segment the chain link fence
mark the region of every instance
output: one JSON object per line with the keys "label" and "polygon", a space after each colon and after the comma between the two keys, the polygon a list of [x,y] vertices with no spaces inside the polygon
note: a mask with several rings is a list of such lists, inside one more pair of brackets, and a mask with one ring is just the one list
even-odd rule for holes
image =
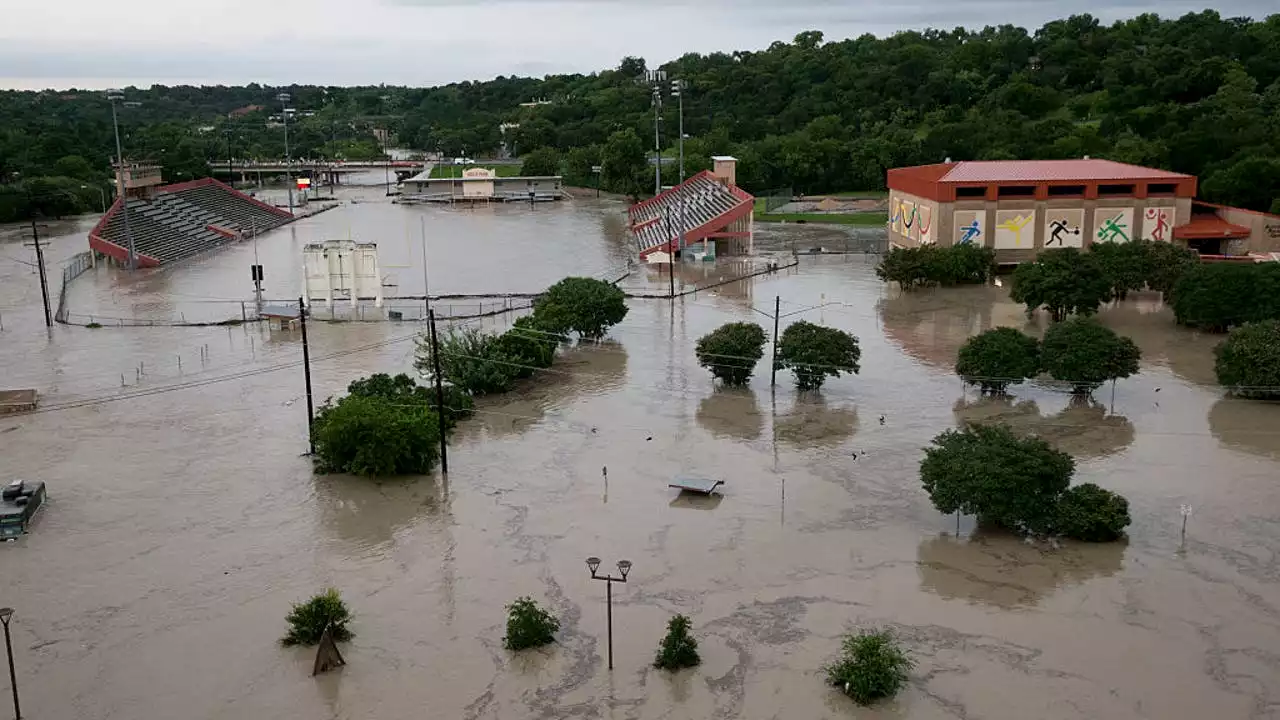
{"label": "chain link fence", "polygon": [[794,197],[794,190],[790,187],[768,190],[755,195],[758,205],[757,207],[760,212],[769,213],[791,202]]}
{"label": "chain link fence", "polygon": [[67,304],[67,292],[70,282],[94,266],[92,251],[84,251],[72,256],[64,267],[62,273],[62,280],[59,294],[58,307],[55,319],[60,323],[67,323],[69,315]]}

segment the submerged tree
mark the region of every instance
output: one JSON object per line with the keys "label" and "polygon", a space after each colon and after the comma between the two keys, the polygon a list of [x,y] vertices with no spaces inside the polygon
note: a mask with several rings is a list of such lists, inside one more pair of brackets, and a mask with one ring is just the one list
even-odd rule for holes
{"label": "submerged tree", "polygon": [[1055,528],[1057,533],[1079,540],[1090,542],[1112,542],[1124,536],[1124,530],[1131,522],[1128,507],[1128,502],[1124,497],[1091,483],[1086,483],[1068,489],[1059,500]]}
{"label": "submerged tree", "polygon": [[1226,340],[1215,348],[1215,371],[1218,382],[1239,396],[1267,399],[1280,398],[1280,319],[1261,322],[1249,323],[1231,330]]}
{"label": "submerged tree", "polygon": [[286,618],[289,628],[288,633],[280,640],[284,646],[303,645],[313,645],[318,644],[325,630],[329,629],[335,641],[348,641],[354,636],[347,626],[352,616],[337,589],[329,588],[324,592],[316,595],[305,602],[294,605]]}
{"label": "submerged tree", "polygon": [[555,641],[554,634],[561,628],[558,619],[548,611],[542,608],[529,597],[522,597],[507,606],[508,614],[504,639],[504,647],[515,651],[542,646]]}
{"label": "submerged tree", "polygon": [[1034,377],[1040,370],[1040,346],[1039,341],[1013,328],[999,326],[969,338],[961,348],[957,357],[956,371],[967,383],[979,385],[985,393],[1003,394],[1009,385]]}
{"label": "submerged tree", "polygon": [[1043,306],[1054,321],[1062,321],[1070,314],[1090,315],[1096,312],[1099,305],[1111,299],[1112,284],[1102,269],[1096,257],[1073,248],[1062,248],[1042,251],[1035,261],[1019,265],[1013,274],[1011,299],[1026,306],[1028,315]]}
{"label": "submerged tree", "polygon": [[325,472],[342,472],[373,477],[428,473],[438,459],[439,425],[435,412],[424,404],[398,404],[381,398],[358,395],[349,395],[333,403],[328,402],[318,410],[312,428],[317,464]]}
{"label": "submerged tree", "polygon": [[654,661],[654,667],[669,670],[677,670],[697,666],[700,662],[700,657],[697,651],[697,642],[690,634],[691,623],[688,617],[677,614],[668,621],[668,632],[661,642]]}
{"label": "submerged tree", "polygon": [[822,386],[827,376],[838,377],[843,373],[859,373],[860,350],[857,337],[838,329],[825,327],[804,321],[799,321],[789,326],[783,333],[778,345],[776,369],[792,369],[796,378],[797,387],[802,390],[818,389]]}
{"label": "submerged tree", "polygon": [[535,303],[535,323],[542,329],[561,334],[573,331],[585,338],[597,339],[603,336],[610,327],[622,321],[628,313],[624,292],[611,283],[592,278],[580,277],[568,277],[551,286]]}
{"label": "submerged tree", "polygon": [[1129,292],[1140,290],[1145,287],[1151,274],[1151,257],[1147,247],[1148,243],[1134,242],[1098,242],[1091,245],[1088,254],[1094,258],[1110,286],[1111,297],[1120,300],[1126,299]]}
{"label": "submerged tree", "polygon": [[1051,326],[1046,332],[1040,348],[1043,368],[1055,379],[1072,383],[1074,394],[1087,395],[1106,381],[1128,377],[1139,372],[1141,351],[1129,338],[1120,336],[1093,318],[1073,318]]}
{"label": "submerged tree", "polygon": [[[506,392],[513,388],[522,371],[522,358],[506,354],[504,344],[498,343],[500,337],[469,327],[454,330],[438,338],[439,362],[443,378],[451,384],[464,390],[470,395],[477,396]],[[419,340],[415,367],[425,375],[433,375],[436,359],[428,336]]]}
{"label": "submerged tree", "polygon": [[763,357],[763,347],[766,341],[765,331],[756,323],[733,322],[725,324],[699,339],[695,351],[698,362],[726,385],[742,385],[748,382],[758,361]]}
{"label": "submerged tree", "polygon": [[907,682],[909,672],[914,664],[888,631],[880,630],[847,635],[843,640],[841,654],[837,661],[825,668],[828,683],[861,705],[869,705],[878,700],[894,696]]}
{"label": "submerged tree", "polygon": [[961,430],[948,430],[935,437],[919,467],[923,485],[937,509],[944,513],[961,512],[978,517],[981,522],[1019,532],[1046,533],[1052,530],[1056,521],[1056,502],[1068,486],[1075,466],[1072,458],[1037,437],[1018,437],[1007,426],[973,425]]}

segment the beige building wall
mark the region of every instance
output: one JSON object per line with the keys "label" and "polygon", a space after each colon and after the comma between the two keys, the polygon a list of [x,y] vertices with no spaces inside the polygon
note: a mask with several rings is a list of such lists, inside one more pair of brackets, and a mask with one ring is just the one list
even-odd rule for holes
{"label": "beige building wall", "polygon": [[1218,215],[1228,222],[1250,228],[1251,232],[1247,241],[1237,250],[1234,246],[1231,252],[1248,253],[1280,252],[1280,216],[1234,208],[1218,208]]}
{"label": "beige building wall", "polygon": [[939,243],[939,233],[941,229],[938,222],[942,214],[947,213],[946,204],[940,204],[935,201],[895,190],[890,192],[889,205],[889,239],[891,246],[910,248]]}

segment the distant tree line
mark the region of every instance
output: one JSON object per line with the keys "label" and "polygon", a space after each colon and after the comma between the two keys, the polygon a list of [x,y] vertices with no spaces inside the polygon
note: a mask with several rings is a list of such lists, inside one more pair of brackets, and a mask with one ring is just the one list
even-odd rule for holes
{"label": "distant tree line", "polygon": [[[803,193],[884,187],[886,168],[944,160],[1101,157],[1198,174],[1205,199],[1266,211],[1280,211],[1280,14],[1257,21],[1205,11],[1167,20],[1150,13],[1107,25],[1086,14],[1053,21],[1032,32],[1015,26],[917,31],[825,42],[822,32],[809,31],[760,51],[684,55],[660,68],[685,82],[686,172],[708,167],[713,153],[739,156],[738,182],[755,191],[787,187]],[[226,157],[225,129],[239,158],[283,156],[283,128],[267,126],[267,115],[280,112],[276,94],[287,90],[300,114],[289,135],[295,156],[325,157],[350,151],[376,127],[388,128],[403,146],[471,157],[493,153],[502,145],[520,155],[551,147],[569,183],[590,185],[598,164],[604,189],[636,194],[647,192],[653,123],[645,60],[628,56],[614,69],[594,73],[456,83],[440,87],[154,87],[125,91],[139,106],[120,113],[127,154],[163,160],[172,179],[204,175],[206,159]],[[52,174],[53,164],[65,157],[79,157],[104,176],[113,150],[109,105],[100,92],[0,92],[0,183]],[[664,110],[664,146],[674,144],[673,110]],[[265,107],[229,120],[228,112],[253,105]]]}

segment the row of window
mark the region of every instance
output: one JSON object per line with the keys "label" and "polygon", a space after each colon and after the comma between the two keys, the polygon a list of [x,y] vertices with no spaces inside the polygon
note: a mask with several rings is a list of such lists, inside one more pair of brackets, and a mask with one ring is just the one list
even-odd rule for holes
{"label": "row of window", "polygon": [[[998,199],[1021,198],[1031,198],[1035,196],[1037,187],[1033,185],[1016,185],[1014,186],[998,186],[997,195]],[[1086,185],[1052,185],[1047,188],[1048,196],[1052,198],[1068,198],[1085,197]],[[1132,184],[1100,184],[1098,188],[1098,197],[1126,197],[1135,195],[1136,186]],[[956,196],[958,200],[967,199],[982,199],[986,197],[987,187],[956,187]],[[1176,183],[1149,183],[1147,187],[1148,196],[1174,195],[1177,188]]]}

